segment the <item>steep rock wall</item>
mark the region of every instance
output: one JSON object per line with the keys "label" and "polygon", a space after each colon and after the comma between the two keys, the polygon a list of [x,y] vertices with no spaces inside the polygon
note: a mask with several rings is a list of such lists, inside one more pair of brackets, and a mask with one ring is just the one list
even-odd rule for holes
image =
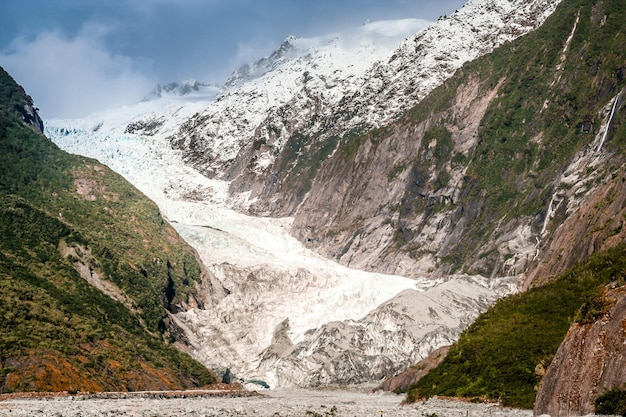
{"label": "steep rock wall", "polygon": [[426,375],[429,371],[437,366],[446,356],[449,350],[450,346],[444,346],[435,350],[426,358],[420,361],[408,369],[391,377],[386,378],[375,390],[392,391],[407,391],[411,385]]}
{"label": "steep rock wall", "polygon": [[[489,86],[470,75],[453,96],[444,98],[443,111],[432,113],[418,123],[413,123],[411,113],[387,129],[376,130],[362,137],[360,143],[344,146],[322,165],[309,193],[297,212],[292,231],[299,238],[326,255],[354,267],[408,275],[416,275],[437,272],[444,274],[450,272],[445,265],[442,269],[436,258],[446,255],[446,244],[453,244],[462,233],[469,219],[481,211],[480,200],[470,207],[459,206],[459,199],[465,185],[466,164],[456,163],[451,158],[468,161],[477,143],[479,124],[490,104],[495,98],[499,84]],[[443,105],[432,100],[425,103],[425,107]],[[447,124],[445,120],[455,120],[456,124]],[[480,271],[489,276],[492,271]],[[436,135],[447,135],[443,139]]]}
{"label": "steep rock wall", "polygon": [[595,322],[587,324],[574,324],[549,367],[538,392],[534,411],[535,415],[548,414],[555,417],[566,415],[571,416],[593,414],[593,402],[598,396],[611,389],[620,387],[626,383],[626,313],[626,287],[622,286],[605,292],[604,299],[613,306]]}
{"label": "steep rock wall", "polygon": [[[626,165],[617,165],[622,161],[618,159],[611,162],[606,161],[607,167],[606,177],[596,180],[600,183],[596,185],[583,201],[576,201],[572,196],[563,198],[557,205],[554,214],[554,227],[553,236],[544,247],[538,247],[542,252],[540,259],[529,271],[525,280],[525,286],[537,286],[564,272],[577,262],[583,261],[592,254],[616,246],[626,240],[626,229],[624,225],[626,217]],[[573,206],[570,213],[568,213],[568,206]]]}

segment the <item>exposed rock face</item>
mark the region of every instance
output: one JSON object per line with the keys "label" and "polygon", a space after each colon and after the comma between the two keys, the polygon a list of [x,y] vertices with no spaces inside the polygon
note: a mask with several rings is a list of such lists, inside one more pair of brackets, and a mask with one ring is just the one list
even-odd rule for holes
{"label": "exposed rock face", "polygon": [[[298,210],[292,230],[296,236],[321,253],[353,267],[410,276],[437,273],[444,275],[450,271],[440,267],[436,259],[446,255],[450,245],[458,244],[468,221],[481,210],[481,202],[466,208],[457,204],[463,188],[467,166],[439,159],[436,139],[425,138],[425,134],[442,119],[457,119],[456,126],[450,126],[450,145],[444,152],[448,155],[469,155],[476,146],[479,125],[488,107],[496,96],[499,84],[487,89],[477,78],[469,77],[469,81],[459,88],[450,107],[441,112],[435,112],[417,124],[411,123],[410,114],[393,125],[382,139],[377,133],[367,134],[354,153],[339,151],[322,165],[307,197]],[[525,260],[524,253],[533,253],[528,224],[533,221],[528,219],[516,219],[500,227],[506,231],[494,245],[511,247],[504,250],[521,254],[519,264],[511,266],[503,275],[513,275],[522,272]],[[493,271],[485,270],[483,274],[489,276]],[[484,251],[488,252],[492,248],[485,246]],[[444,176],[449,179],[445,185]]]}
{"label": "exposed rock face", "polygon": [[426,375],[429,371],[437,366],[445,357],[450,347],[448,346],[444,346],[435,350],[426,358],[420,361],[406,370],[396,375],[385,379],[375,390],[394,391],[407,391],[410,386]]}
{"label": "exposed rock face", "polygon": [[534,411],[535,415],[548,414],[552,416],[572,416],[592,414],[594,410],[593,403],[598,396],[611,389],[620,387],[626,383],[626,315],[626,287],[622,286],[605,292],[604,298],[613,305],[608,312],[600,317],[596,322],[588,324],[574,324],[549,367],[538,392]]}
{"label": "exposed rock face", "polygon": [[10,85],[4,81],[9,79],[13,81],[10,75],[6,72],[4,68],[0,67],[0,81],[5,84],[2,92],[0,92],[0,117],[5,117],[19,121],[37,133],[43,133],[44,127],[43,122],[38,113],[38,109],[34,105],[32,97],[26,94],[22,86],[16,84]]}
{"label": "exposed rock face", "polygon": [[[414,106],[436,87],[455,73],[464,63],[491,51],[497,47],[537,28],[557,7],[559,0],[522,1],[512,0],[471,1],[448,17],[443,17],[427,28],[409,37],[396,48],[387,60],[376,63],[368,70],[361,85],[353,93],[349,90],[331,110],[325,108],[325,102],[312,108],[311,101],[294,98],[276,111],[271,111],[256,131],[254,139],[245,146],[237,157],[241,169],[243,162],[253,164],[261,152],[253,148],[259,143],[276,144],[279,138],[263,133],[275,124],[287,126],[279,135],[281,146],[273,145],[278,154],[273,164],[258,174],[252,174],[249,169],[239,170],[232,184],[232,191],[250,190],[253,197],[260,196],[252,208],[259,213],[277,215],[292,215],[307,194],[321,162],[332,154],[338,143],[396,120],[406,111]],[[311,114],[313,117],[298,118],[303,114]]]}
{"label": "exposed rock face", "polygon": [[[563,273],[575,263],[583,260],[592,254],[615,246],[626,240],[626,229],[624,225],[626,214],[626,167],[620,159],[612,160],[606,154],[595,152],[593,144],[587,148],[588,155],[580,154],[563,173],[562,179],[567,179],[569,186],[563,187],[553,195],[545,222],[552,221],[552,238],[545,243],[538,245],[537,250],[542,252],[540,259],[528,272],[525,285],[540,285],[551,277]],[[550,231],[549,229],[539,234],[544,239]]]}
{"label": "exposed rock face", "polygon": [[27,96],[28,102],[22,106],[18,108],[20,114],[23,122],[32,129],[38,133],[43,134],[44,128],[43,122],[38,113],[38,109],[34,107],[32,99],[30,96]]}
{"label": "exposed rock face", "polygon": [[164,86],[157,84],[151,92],[145,97],[143,101],[147,101],[154,100],[166,97],[181,97],[185,96],[193,98],[201,97],[205,99],[213,98],[218,93],[219,86],[203,83],[193,79],[189,79],[181,82],[176,82],[170,83]]}

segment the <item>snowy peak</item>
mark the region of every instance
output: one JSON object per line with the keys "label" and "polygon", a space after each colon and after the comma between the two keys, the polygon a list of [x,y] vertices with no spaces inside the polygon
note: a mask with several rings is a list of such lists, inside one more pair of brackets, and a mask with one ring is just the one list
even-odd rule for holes
{"label": "snowy peak", "polygon": [[282,62],[284,62],[295,49],[292,43],[297,37],[290,35],[283,41],[277,50],[273,52],[270,56],[262,58],[251,64],[245,64],[237,70],[233,72],[225,84],[225,88],[234,88],[244,83],[260,77],[273,70],[276,66]]}
{"label": "snowy peak", "polygon": [[[318,65],[320,57],[338,58],[342,56],[349,55],[355,58],[352,63],[345,63],[347,67],[362,63],[371,65],[372,59],[368,58],[363,59],[365,54],[373,54],[374,60],[385,58],[389,51],[396,47],[401,40],[424,28],[429,22],[419,19],[401,19],[403,20],[368,22],[359,27],[336,33],[310,38],[299,38],[293,35],[288,36],[272,54],[253,63],[242,66],[231,75],[225,84],[225,89],[231,89],[260,78],[269,73],[278,70],[291,61],[303,60]],[[344,64],[343,60],[339,62],[325,62],[329,69],[336,69]]]}
{"label": "snowy peak", "polygon": [[[268,185],[265,176],[276,170],[275,163],[288,140],[295,135],[324,140],[333,136],[341,136],[352,129],[377,127],[393,121],[423,98],[465,63],[536,28],[554,11],[560,0],[474,0],[453,14],[427,26],[427,22],[414,19],[394,21],[371,22],[344,32],[311,38],[288,37],[273,54],[235,72],[215,102],[184,125],[171,141],[174,148],[182,150],[186,161],[209,177],[240,178],[245,187],[237,191],[258,190],[253,196],[275,194],[270,190],[262,190]],[[285,207],[270,208],[258,207],[262,213],[289,214],[300,203],[299,199]],[[293,166],[291,162],[285,161],[284,166]]]}
{"label": "snowy peak", "polygon": [[[363,75],[376,62],[388,59],[394,46],[407,36],[425,26],[427,22],[415,19],[371,23],[350,31],[313,38],[287,38],[274,54],[235,72],[216,100],[203,111],[183,125],[179,134],[172,138],[173,146],[184,151],[193,148],[203,155],[200,159],[186,158],[187,162],[209,176],[224,176],[242,148],[251,141],[255,131],[270,114],[293,101],[300,103],[300,107],[309,106],[311,110],[303,110],[300,116],[331,109],[348,93],[353,93],[363,81]],[[286,133],[292,129],[284,129],[279,123],[275,128]],[[275,150],[282,149],[282,141]]]}

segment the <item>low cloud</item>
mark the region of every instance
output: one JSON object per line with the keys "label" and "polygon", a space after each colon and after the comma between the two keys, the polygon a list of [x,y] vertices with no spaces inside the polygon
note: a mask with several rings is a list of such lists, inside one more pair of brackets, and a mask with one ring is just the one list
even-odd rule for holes
{"label": "low cloud", "polygon": [[33,39],[18,38],[13,41],[9,47],[0,52],[0,63],[32,97],[43,118],[62,117],[82,117],[94,112],[140,101],[155,84],[155,79],[148,73],[147,66],[129,57],[110,52],[105,43],[106,36],[115,28],[94,24],[87,24],[72,38],[57,32],[43,32]]}
{"label": "low cloud", "polygon": [[251,64],[264,57],[268,56],[272,53],[279,47],[280,43],[277,43],[269,39],[258,38],[251,40],[238,42],[236,54],[232,60],[229,68],[233,68],[236,69],[246,64]]}

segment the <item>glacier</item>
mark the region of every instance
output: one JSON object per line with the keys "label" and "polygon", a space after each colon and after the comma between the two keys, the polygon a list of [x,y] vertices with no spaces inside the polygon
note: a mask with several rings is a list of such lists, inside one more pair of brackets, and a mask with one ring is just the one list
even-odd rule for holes
{"label": "glacier", "polygon": [[[107,132],[105,128],[128,118],[129,112],[123,109],[80,120],[51,120],[46,123],[46,135],[66,151],[98,159],[122,175],[157,204],[163,215],[198,252],[206,267],[229,293],[211,305],[179,312],[173,318],[186,332],[193,356],[217,372],[229,368],[241,379],[261,378],[273,386],[311,386],[338,382],[359,383],[380,379],[387,373],[397,371],[424,357],[438,346],[452,343],[471,321],[498,298],[516,290],[516,276],[493,281],[485,278],[461,276],[440,280],[394,276],[350,269],[311,252],[288,233],[291,218],[260,218],[247,215],[236,210],[241,200],[228,195],[228,182],[207,178],[184,163],[179,151],[171,149],[165,137],[123,133],[123,124]],[[326,362],[315,358],[330,345],[327,332],[339,323],[345,328],[342,336],[358,334],[362,337],[351,346],[348,340],[341,352],[375,350],[374,363],[384,359],[385,365],[376,372],[370,364],[359,372],[339,371],[343,376],[323,370]],[[288,348],[281,347],[275,335],[285,323]],[[267,353],[275,350],[274,358]]]}
{"label": "glacier", "polygon": [[[197,251],[212,279],[201,289],[208,302],[173,314],[171,318],[184,332],[189,345],[183,348],[204,364],[219,373],[229,367],[240,380],[262,379],[274,387],[356,384],[375,381],[405,369],[439,347],[453,343],[474,318],[501,297],[516,292],[519,276],[493,278],[457,275],[434,280],[426,276],[404,277],[350,269],[311,251],[289,234],[293,218],[254,217],[247,210],[254,201],[250,191],[233,193],[224,169],[237,155],[259,124],[271,113],[293,99],[303,78],[314,77],[309,94],[320,98],[328,112],[345,97],[366,98],[359,90],[377,80],[392,83],[397,74],[413,74],[412,59],[416,57],[410,50],[418,39],[435,39],[442,29],[452,34],[451,26],[460,15],[494,14],[493,22],[502,22],[501,16],[513,15],[516,1],[500,0],[470,1],[461,12],[430,26],[419,20],[373,22],[346,33],[309,39],[287,38],[273,55],[237,70],[220,90],[191,81],[156,89],[143,102],[73,120],[46,120],[44,133],[63,150],[97,159],[119,173],[158,204],[162,214]],[[190,163],[184,150],[188,136],[174,146],[172,141],[183,129],[190,135],[205,139],[202,165]],[[453,73],[454,67],[472,56],[460,50],[453,56],[455,64],[443,66],[440,74],[429,74],[428,83],[413,100]],[[510,34],[504,24],[490,27],[497,37],[503,30],[511,35],[491,41],[481,53],[535,26],[529,25]],[[536,0],[531,3],[540,9],[539,21],[552,11],[559,0]],[[391,103],[372,124],[382,123],[391,108],[395,116],[402,106]],[[273,163],[270,155],[257,161],[261,169]],[[440,54],[444,44],[430,48]],[[459,46],[471,49],[469,40]]]}

